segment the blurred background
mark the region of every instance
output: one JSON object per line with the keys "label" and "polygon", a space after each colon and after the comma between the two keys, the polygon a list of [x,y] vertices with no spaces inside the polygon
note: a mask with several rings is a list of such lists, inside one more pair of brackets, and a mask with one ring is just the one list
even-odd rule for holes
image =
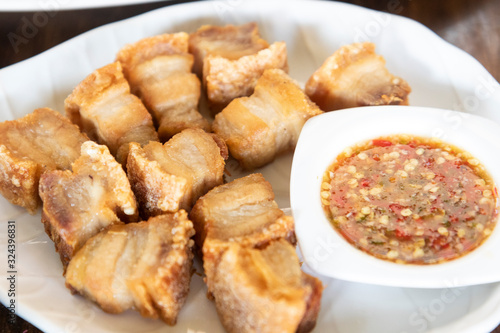
{"label": "blurred background", "polygon": [[[500,62],[498,58],[500,51],[500,1],[495,0],[354,0],[341,2],[351,3],[365,7],[408,17],[417,20],[435,32],[444,39],[469,53],[482,63],[498,82],[500,78]],[[33,18],[33,12],[0,12],[0,68],[10,65],[35,55],[79,34],[96,27],[143,13],[158,8],[188,1],[167,0],[148,3],[144,1],[139,1],[147,4],[125,6],[119,7],[63,11],[64,15],[57,14],[47,20],[46,24],[40,27],[36,37],[27,44],[21,44],[17,51],[12,46],[8,36],[9,32],[15,32],[19,34],[25,23],[26,18]]]}

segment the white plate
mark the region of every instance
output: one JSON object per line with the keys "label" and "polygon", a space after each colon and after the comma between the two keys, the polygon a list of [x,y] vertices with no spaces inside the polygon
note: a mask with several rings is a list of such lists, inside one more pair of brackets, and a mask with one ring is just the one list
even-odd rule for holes
{"label": "white plate", "polygon": [[[463,257],[437,265],[403,265],[379,259],[357,249],[344,239],[332,226],[325,214],[321,204],[320,191],[323,175],[327,169],[347,147],[379,137],[400,134],[408,134],[423,137],[435,137],[466,151],[478,158],[488,171],[496,184],[500,184],[500,154],[491,152],[500,152],[500,126],[495,122],[475,115],[467,114],[467,121],[457,128],[447,121],[445,116],[464,117],[460,112],[425,107],[391,106],[377,106],[356,108],[322,114],[307,121],[301,133],[293,158],[290,186],[291,207],[295,221],[297,236],[305,262],[319,274],[349,281],[389,286],[423,288],[446,288],[452,285],[459,287],[496,282],[500,280],[500,228],[495,228],[490,237],[478,248]],[[432,135],[437,129],[443,134],[439,136]]]}
{"label": "white plate", "polygon": [[[341,45],[366,37],[377,44],[377,51],[384,56],[391,71],[407,80],[413,89],[409,102],[414,105],[467,110],[490,118],[500,123],[500,86],[478,62],[464,52],[450,45],[416,22],[342,3],[305,1],[228,1],[203,2],[172,6],[93,30],[24,62],[0,70],[0,120],[19,118],[38,107],[47,106],[63,111],[63,100],[83,78],[97,68],[111,62],[120,47],[144,37],[166,32],[193,31],[202,24],[244,23],[253,20],[257,22],[264,37],[269,41],[284,40],[288,44],[290,75],[303,83],[323,61]],[[6,305],[8,285],[5,276],[7,271],[6,242],[7,220],[15,219],[17,228],[17,313],[43,330],[53,332],[153,332],[158,331],[185,332],[189,329],[211,333],[222,332],[213,304],[206,299],[204,284],[199,276],[194,274],[187,303],[180,313],[178,324],[171,328],[158,321],[144,319],[132,311],[119,315],[108,315],[82,298],[73,296],[65,289],[60,262],[52,243],[44,234],[39,215],[30,216],[0,197],[0,300]],[[500,284],[454,289],[429,290],[382,287],[324,279],[326,284],[316,332],[488,332],[500,323]],[[286,155],[261,171],[271,181],[280,207],[289,207],[289,181],[292,156]],[[450,123],[459,125],[467,119],[449,118]]]}
{"label": "white plate", "polygon": [[67,10],[84,9],[104,7],[122,6],[127,5],[142,4],[161,1],[164,0],[0,0],[0,11],[9,12],[29,11],[42,13],[49,11]]}

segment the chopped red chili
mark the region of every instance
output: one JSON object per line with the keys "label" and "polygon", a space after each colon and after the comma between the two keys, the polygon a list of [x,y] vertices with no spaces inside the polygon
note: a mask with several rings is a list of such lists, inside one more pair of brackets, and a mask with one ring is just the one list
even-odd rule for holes
{"label": "chopped red chili", "polygon": [[391,141],[379,139],[374,139],[376,140],[372,140],[373,147],[374,146],[383,147],[387,147],[392,145],[393,143]]}

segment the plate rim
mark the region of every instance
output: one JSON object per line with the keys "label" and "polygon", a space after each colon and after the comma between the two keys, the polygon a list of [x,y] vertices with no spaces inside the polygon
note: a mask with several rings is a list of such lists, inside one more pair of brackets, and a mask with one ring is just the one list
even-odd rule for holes
{"label": "plate rim", "polygon": [[59,0],[55,2],[60,6],[56,8],[42,7],[40,1],[32,0],[13,1],[5,0],[0,0],[0,12],[45,12],[54,9],[57,11],[80,10],[89,9],[94,9],[108,7],[112,7],[134,5],[145,4],[164,1],[170,1],[168,0],[105,0],[101,1],[95,0]]}

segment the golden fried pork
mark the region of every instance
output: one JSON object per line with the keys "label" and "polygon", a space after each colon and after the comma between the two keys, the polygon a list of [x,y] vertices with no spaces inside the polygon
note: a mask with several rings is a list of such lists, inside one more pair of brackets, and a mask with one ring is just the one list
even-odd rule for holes
{"label": "golden fried pork", "polygon": [[272,241],[266,248],[256,249],[245,247],[233,242],[223,255],[210,282],[218,314],[225,329],[230,333],[243,333],[250,332],[273,333],[278,332],[282,333],[309,332],[314,328],[319,310],[323,286],[319,280],[301,271],[299,260],[293,246],[284,240]]}
{"label": "golden fried pork", "polygon": [[173,214],[167,214],[152,218],[146,222],[111,226],[88,240],[84,247],[75,255],[69,264],[66,275],[66,286],[73,292],[78,293],[95,302],[105,311],[111,313],[120,313],[129,309],[138,310],[143,317],[160,318],[169,325],[174,325],[178,314],[186,299],[189,289],[193,254],[192,249],[193,242],[190,238],[194,233],[192,224],[187,218],[187,213],[182,210]]}
{"label": "golden fried pork", "polygon": [[110,225],[128,222],[137,221],[138,217],[137,204],[133,193],[126,175],[121,165],[116,162],[106,146],[100,145],[88,140],[81,146],[81,156],[72,165],[72,171],[68,170],[63,171],[57,170],[44,173],[41,177],[39,191],[43,202],[42,219],[46,232],[55,244],[56,249],[59,253],[64,269],[77,251],[83,246],[88,239]]}
{"label": "golden fried pork", "polygon": [[[278,68],[288,72],[287,54],[285,42],[276,42],[269,46],[267,42],[260,38],[257,26],[254,22],[240,26],[229,25],[224,27],[204,26],[190,36],[190,50],[195,56],[195,70],[202,73],[203,82],[206,89],[209,105],[213,114],[218,113],[235,98],[252,94],[257,81],[266,69]],[[200,63],[203,63],[201,71]]]}
{"label": "golden fried pork", "polygon": [[204,266],[209,292],[211,288],[210,281],[218,261],[223,252],[228,248],[231,243],[237,243],[243,246],[259,248],[264,246],[272,240],[279,239],[285,239],[295,244],[294,224],[291,216],[285,216],[274,200],[274,194],[271,186],[261,174],[252,174],[245,177],[237,179],[231,182],[214,188],[198,200],[190,213],[190,217],[196,230],[195,241],[198,247],[202,249]]}
{"label": "golden fried pork", "polygon": [[314,327],[319,310],[323,286],[320,281],[302,272],[294,247],[295,240],[293,219],[282,212],[276,204],[271,186],[261,174],[252,174],[215,188],[199,199],[189,214],[196,230],[195,239],[198,247],[202,247],[203,261],[209,295],[214,298],[219,316],[223,325],[228,332],[309,332]]}
{"label": "golden fried pork", "polygon": [[231,154],[245,169],[255,169],[273,161],[277,155],[293,150],[296,144],[301,130],[305,122],[310,118],[323,112],[304,94],[298,85],[283,71],[278,69],[266,70],[258,81],[252,96],[235,99],[220,113],[216,115],[213,125],[214,132],[223,138],[227,144]]}
{"label": "golden fried pork", "polygon": [[256,22],[252,22],[238,26],[231,25],[221,26],[203,25],[195,32],[189,36],[189,52],[194,55],[194,72],[201,77],[203,72],[203,62],[206,56],[210,55],[223,57],[229,60],[236,60],[244,56],[255,54],[261,50],[268,48],[269,44],[263,39],[260,36]]}
{"label": "golden fried pork", "polygon": [[153,124],[151,116],[138,97],[131,94],[129,85],[125,79],[119,61],[98,69],[82,81],[65,101],[66,114],[72,122],[76,124],[93,140],[101,144],[105,144],[120,163],[125,164],[128,151],[128,143],[135,142],[144,145],[152,141],[158,141],[158,137]]}
{"label": "golden fried pork", "polygon": [[71,123],[68,119],[57,112],[48,108],[41,108],[26,116],[17,120],[0,123],[0,193],[12,203],[26,208],[31,214],[35,213],[40,203],[38,188],[40,175],[46,170],[62,170],[71,169],[71,164],[80,156],[80,146],[89,139],[79,131],[78,127]]}
{"label": "golden fried pork", "polygon": [[152,142],[142,148],[137,144],[131,144],[127,164],[128,176],[138,200],[142,216],[146,218],[167,212],[174,212],[182,208],[189,211],[198,198],[214,187],[223,183],[223,176],[225,164],[224,160],[227,156],[227,148],[222,140],[213,134],[209,134],[200,129],[186,129],[173,137],[163,145],[157,142]]}
{"label": "golden fried pork", "polygon": [[406,81],[391,74],[385,66],[385,60],[382,56],[375,53],[375,47],[373,43],[365,42],[343,46],[327,59],[324,63],[307,81],[305,89],[306,93],[322,110],[327,111],[360,106],[381,105],[408,105],[408,95],[412,90]]}
{"label": "golden fried pork", "polygon": [[158,133],[161,140],[166,141],[175,134],[187,128],[199,128],[210,131],[210,124],[198,111],[198,104],[200,96],[200,82],[196,75],[191,72],[193,64],[193,55],[188,53],[188,34],[181,32],[172,34],[165,34],[143,39],[136,43],[125,46],[118,54],[116,59],[122,63],[124,73],[134,93],[139,96],[152,115],[158,127]]}

